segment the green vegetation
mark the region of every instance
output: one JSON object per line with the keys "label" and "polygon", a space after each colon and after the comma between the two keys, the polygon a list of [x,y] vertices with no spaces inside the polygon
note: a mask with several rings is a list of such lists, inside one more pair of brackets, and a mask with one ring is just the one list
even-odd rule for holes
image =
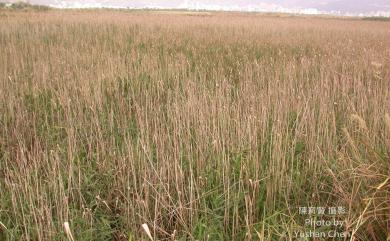
{"label": "green vegetation", "polygon": [[[390,33],[387,23],[364,21],[312,18],[259,16],[254,14],[212,13],[206,18],[200,13],[161,12],[83,11],[79,10],[38,12],[26,10],[10,12],[0,22],[0,167],[0,240],[105,240],[148,240],[146,224],[154,240],[341,240],[330,237],[314,239],[297,237],[297,233],[315,229],[304,221],[310,217],[320,220],[337,220],[345,223],[337,232],[346,232],[356,240],[374,240],[387,241],[389,237],[390,163],[390,94],[388,86],[390,75]],[[300,214],[300,207],[343,207],[345,214]],[[332,231],[333,227],[317,227],[324,232]]]}
{"label": "green vegetation", "polygon": [[42,11],[46,11],[50,9],[50,7],[43,5],[31,4],[27,2],[17,2],[8,4],[6,3],[0,2],[0,8],[5,8],[15,10],[29,10]]}
{"label": "green vegetation", "polygon": [[390,17],[367,17],[363,18],[363,20],[376,21],[390,21]]}

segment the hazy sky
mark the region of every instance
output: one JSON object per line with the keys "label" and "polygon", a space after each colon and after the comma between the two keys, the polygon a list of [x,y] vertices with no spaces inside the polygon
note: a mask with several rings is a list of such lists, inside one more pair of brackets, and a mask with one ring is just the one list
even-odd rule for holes
{"label": "hazy sky", "polygon": [[[56,6],[69,7],[131,7],[136,8],[151,7],[174,8],[208,9],[242,10],[279,11],[283,11],[304,9],[313,11],[336,12],[356,14],[365,13],[385,12],[390,13],[390,0],[305,0],[152,0],[148,1],[142,0],[29,0],[30,3],[44,4]],[[8,1],[6,0],[0,0],[1,1]]]}

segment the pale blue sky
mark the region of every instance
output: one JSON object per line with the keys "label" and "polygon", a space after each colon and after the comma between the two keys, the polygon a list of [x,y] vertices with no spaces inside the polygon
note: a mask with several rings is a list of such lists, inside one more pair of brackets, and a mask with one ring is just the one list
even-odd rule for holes
{"label": "pale blue sky", "polygon": [[[266,11],[276,11],[303,10],[325,12],[335,12],[356,14],[363,13],[375,13],[379,12],[386,13],[390,13],[390,0],[303,0],[212,0],[151,0],[147,1],[143,0],[27,0],[31,3],[45,4],[49,5],[67,7],[125,7],[138,8],[151,7],[174,8],[208,9],[214,10],[223,9],[221,10]],[[8,1],[6,0],[0,0],[1,1]]]}

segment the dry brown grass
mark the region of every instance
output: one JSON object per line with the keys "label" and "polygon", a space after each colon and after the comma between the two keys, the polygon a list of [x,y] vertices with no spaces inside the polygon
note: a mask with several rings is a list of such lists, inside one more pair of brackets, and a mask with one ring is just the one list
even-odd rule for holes
{"label": "dry brown grass", "polygon": [[148,238],[141,226],[150,228],[151,236],[157,240],[295,240],[294,231],[309,229],[297,213],[300,206],[346,207],[348,214],[337,217],[348,224],[342,230],[354,234],[352,240],[387,240],[389,232],[389,137],[385,123],[389,125],[390,95],[390,23],[365,21],[354,19],[329,19],[309,17],[280,17],[252,14],[230,13],[214,13],[202,15],[136,11],[71,11],[23,12],[2,10],[0,17],[0,220],[8,240],[64,240],[69,234],[63,231],[63,225],[68,222],[75,240],[139,240]]}

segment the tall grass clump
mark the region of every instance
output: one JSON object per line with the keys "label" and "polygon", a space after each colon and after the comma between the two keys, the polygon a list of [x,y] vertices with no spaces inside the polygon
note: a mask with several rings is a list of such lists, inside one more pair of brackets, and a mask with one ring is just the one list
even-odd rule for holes
{"label": "tall grass clump", "polygon": [[[0,240],[341,240],[337,237],[301,238],[296,233],[312,231],[313,227],[305,223],[306,217],[299,212],[301,207],[335,207],[343,209],[343,214],[334,218],[345,224],[337,230],[347,236],[343,240],[389,240],[390,148],[390,60],[389,23],[348,19],[309,17],[276,17],[256,14],[216,13],[204,14],[175,12],[87,10],[13,11],[8,9],[0,12]],[[313,218],[331,220],[330,216],[317,216]],[[332,231],[332,227],[323,226],[323,232]]]}

